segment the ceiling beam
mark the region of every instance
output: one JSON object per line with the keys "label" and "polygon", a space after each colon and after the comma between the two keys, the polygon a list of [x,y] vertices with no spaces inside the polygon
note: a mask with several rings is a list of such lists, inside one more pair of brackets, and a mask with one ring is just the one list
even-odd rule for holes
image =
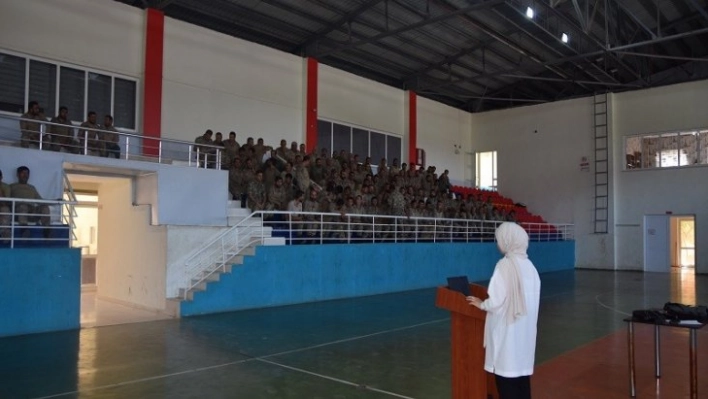
{"label": "ceiling beam", "polygon": [[324,28],[318,31],[310,37],[298,45],[293,51],[295,53],[304,53],[308,46],[325,37],[333,31],[337,30],[347,23],[350,23],[354,20],[361,14],[380,3],[382,0],[368,0],[353,11],[345,14],[333,22],[329,24]]}
{"label": "ceiling beam", "polygon": [[[542,39],[522,27],[518,24],[507,17],[497,10],[494,10],[497,15],[506,21],[517,27],[519,29],[532,39],[552,52],[557,56],[567,56],[547,42],[547,41]],[[559,36],[554,35],[532,19],[530,22],[539,29],[560,43],[562,42]],[[594,68],[607,78],[616,83],[619,81],[603,69],[596,65],[592,64]],[[572,62],[575,67],[589,77],[594,79],[599,82],[602,81],[588,72],[578,64],[574,62]],[[510,6],[511,9],[519,15],[525,18],[524,14],[516,8]],[[578,51],[571,47],[565,46],[576,54],[578,54]]]}
{"label": "ceiling beam", "polygon": [[396,29],[386,31],[366,39],[344,45],[338,46],[329,50],[315,54],[316,57],[323,57],[331,55],[335,53],[364,45],[376,42],[388,37],[397,35],[404,32],[417,29],[427,25],[443,21],[450,18],[486,8],[492,7],[503,3],[505,0],[481,0],[472,5],[458,9],[454,11],[433,17],[425,19],[413,24],[402,26]]}
{"label": "ceiling beam", "polygon": [[[544,0],[540,0],[537,4],[541,4],[558,18],[567,24],[577,32],[595,44],[598,48],[605,49],[607,47],[590,33],[586,32],[580,27],[576,25],[560,11],[552,7]],[[641,75],[627,65],[618,57],[614,55],[610,55],[617,64],[640,81],[644,81]]]}

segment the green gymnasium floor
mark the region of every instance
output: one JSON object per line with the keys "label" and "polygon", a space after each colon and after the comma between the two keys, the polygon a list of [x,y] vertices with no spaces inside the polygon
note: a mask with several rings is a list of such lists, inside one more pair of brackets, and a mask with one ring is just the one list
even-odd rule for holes
{"label": "green gymnasium floor", "polygon": [[[450,398],[449,318],[447,313],[434,307],[434,288],[386,295],[198,317],[85,329],[78,331],[32,335],[0,339],[0,398],[368,398]],[[579,270],[542,275],[542,293],[537,354],[537,377],[532,378],[535,398],[598,397],[627,397],[626,346],[621,348],[627,333],[622,318],[633,309],[660,306],[668,300],[687,303],[708,303],[708,277],[685,272],[662,274]],[[576,352],[595,344],[599,345],[615,336],[614,345],[598,350],[597,360],[613,356],[617,364],[610,377],[596,376],[615,381],[606,387],[588,373],[568,382],[566,388],[576,393],[561,394],[545,376],[564,374],[563,370],[552,370],[555,360],[568,362]],[[706,367],[708,331],[699,331],[699,375]],[[671,358],[663,360],[680,375],[687,361],[673,366]],[[593,391],[581,384],[613,391]],[[678,394],[660,397],[681,398]],[[698,396],[707,394],[708,386]],[[643,385],[654,383],[647,378]],[[585,353],[583,359],[594,357]]]}

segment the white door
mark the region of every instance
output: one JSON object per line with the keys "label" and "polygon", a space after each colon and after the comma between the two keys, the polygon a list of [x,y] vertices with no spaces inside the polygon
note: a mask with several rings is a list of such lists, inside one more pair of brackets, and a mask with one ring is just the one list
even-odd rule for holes
{"label": "white door", "polygon": [[644,215],[644,271],[653,272],[670,272],[670,247],[669,224],[669,215]]}

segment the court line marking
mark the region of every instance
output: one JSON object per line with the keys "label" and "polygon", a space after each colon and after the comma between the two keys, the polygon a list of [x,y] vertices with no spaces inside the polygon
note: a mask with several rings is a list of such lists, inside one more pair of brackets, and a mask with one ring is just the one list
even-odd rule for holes
{"label": "court line marking", "polygon": [[618,313],[627,316],[632,316],[630,313],[624,312],[616,308],[614,308],[610,306],[603,303],[600,299],[601,296],[614,293],[614,291],[607,291],[609,292],[602,293],[595,296],[595,299],[596,303],[603,307],[616,313]]}
{"label": "court line marking", "polygon": [[384,390],[363,384],[361,384],[338,378],[314,372],[299,368],[260,358],[255,358],[257,361],[273,365],[294,371],[318,377],[336,382],[355,387],[389,395],[395,397],[405,399],[415,399],[415,398]]}
{"label": "court line marking", "polygon": [[[37,397],[34,399],[48,399],[94,391],[108,389],[173,377],[176,376],[216,369],[254,361],[258,361],[271,362],[264,359],[320,348],[336,344],[348,342],[394,332],[402,331],[428,325],[450,320],[449,318],[444,318],[402,327],[377,332],[338,340],[311,346],[258,357],[252,357],[222,364],[207,366],[197,368],[168,374],[154,376],[131,380],[100,386]],[[239,352],[240,355],[249,356],[247,354]],[[402,398],[409,398],[404,396],[398,396]],[[289,367],[283,365],[277,364],[283,367]],[[398,394],[389,393],[394,396]],[[356,386],[362,386],[357,383]]]}

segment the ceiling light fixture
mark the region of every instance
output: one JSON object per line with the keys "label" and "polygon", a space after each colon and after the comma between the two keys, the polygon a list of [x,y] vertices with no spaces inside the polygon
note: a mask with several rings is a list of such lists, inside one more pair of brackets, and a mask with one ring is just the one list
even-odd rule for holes
{"label": "ceiling light fixture", "polygon": [[564,43],[568,43],[569,39],[568,35],[565,33],[563,33],[561,37],[561,41]]}
{"label": "ceiling light fixture", "polygon": [[526,15],[529,19],[533,19],[534,17],[534,11],[531,7],[527,7],[526,14]]}

